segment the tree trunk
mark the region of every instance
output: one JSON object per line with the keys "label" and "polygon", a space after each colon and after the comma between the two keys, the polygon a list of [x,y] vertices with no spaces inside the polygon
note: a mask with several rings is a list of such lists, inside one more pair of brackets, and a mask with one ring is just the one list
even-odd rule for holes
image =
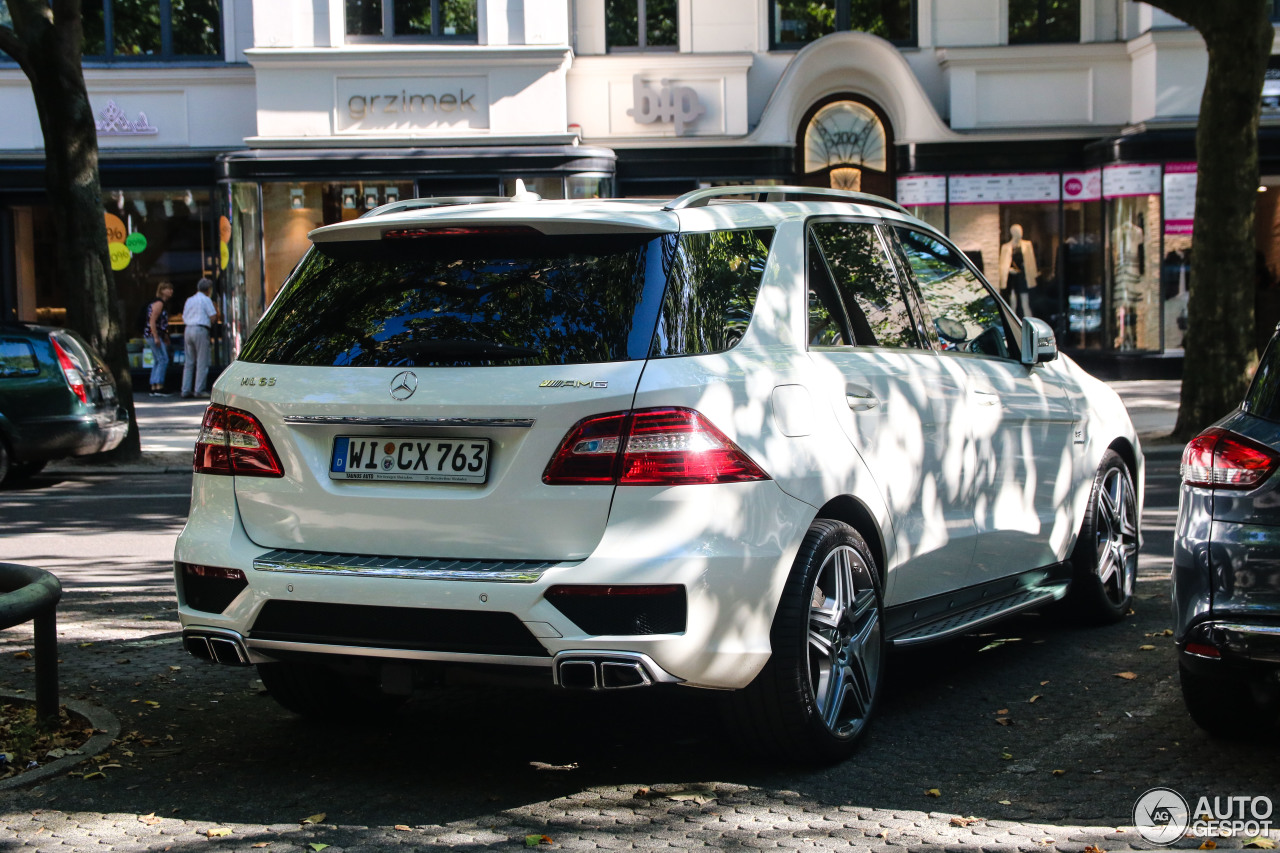
{"label": "tree trunk", "polygon": [[132,427],[115,454],[122,458],[136,458],[140,451],[122,315],[109,260],[99,174],[96,128],[80,62],[81,29],[78,0],[55,0],[51,7],[47,0],[7,0],[15,30],[0,32],[0,47],[16,59],[31,83],[45,143],[46,186],[53,217],[56,247],[56,273],[67,298],[67,326],[83,335],[106,362],[115,380],[120,403],[127,410]]}
{"label": "tree trunk", "polygon": [[1147,0],[1194,26],[1205,39],[1209,59],[1196,136],[1198,174],[1181,400],[1174,436],[1184,441],[1236,407],[1243,397],[1257,361],[1254,331],[1254,303],[1256,284],[1254,214],[1259,176],[1257,139],[1262,86],[1274,34],[1267,0],[1233,0],[1227,3],[1206,3],[1201,0]]}

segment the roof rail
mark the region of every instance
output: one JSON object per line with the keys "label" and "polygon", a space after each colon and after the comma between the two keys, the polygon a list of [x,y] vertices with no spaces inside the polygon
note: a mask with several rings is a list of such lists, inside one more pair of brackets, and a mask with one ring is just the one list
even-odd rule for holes
{"label": "roof rail", "polygon": [[735,196],[754,196],[743,201],[769,202],[786,201],[798,201],[817,196],[826,199],[852,202],[885,208],[909,215],[908,211],[897,203],[883,197],[865,193],[819,187],[751,185],[747,186],[727,186],[703,188],[686,193],[668,203],[663,210],[671,211],[694,207],[704,207],[712,200]]}
{"label": "roof rail", "polygon": [[388,203],[375,208],[364,213],[360,218],[383,215],[400,212],[446,206],[489,203],[508,202],[512,200],[508,197],[498,196],[450,196],[448,197],[425,197],[408,199]]}

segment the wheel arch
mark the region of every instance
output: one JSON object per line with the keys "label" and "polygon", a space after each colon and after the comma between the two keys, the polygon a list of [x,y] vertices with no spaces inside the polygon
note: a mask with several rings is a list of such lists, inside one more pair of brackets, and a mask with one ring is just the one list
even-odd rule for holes
{"label": "wheel arch", "polygon": [[858,499],[850,495],[840,495],[830,500],[820,508],[815,518],[839,521],[847,524],[858,532],[866,542],[876,563],[877,574],[883,590],[886,579],[886,552],[883,535],[880,526],[872,512]]}

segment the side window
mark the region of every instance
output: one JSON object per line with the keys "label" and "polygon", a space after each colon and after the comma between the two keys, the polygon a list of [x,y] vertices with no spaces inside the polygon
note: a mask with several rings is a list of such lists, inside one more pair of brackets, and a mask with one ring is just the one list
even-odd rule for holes
{"label": "side window", "polygon": [[682,234],[675,247],[661,313],[652,348],[653,357],[707,354],[728,350],[742,338],[750,322],[767,259],[773,233],[771,229]]}
{"label": "side window", "polygon": [[897,231],[905,256],[938,336],[935,345],[938,350],[976,353],[1007,358],[1015,348],[998,301],[986,286],[967,266],[957,251],[925,233],[899,227]]}
{"label": "side window", "polygon": [[893,266],[873,225],[864,223],[822,222],[813,225],[812,230],[845,308],[856,345],[900,348],[922,348],[911,313]]}
{"label": "side window", "polygon": [[678,46],[677,0],[605,0],[606,32],[607,47],[609,52],[632,50],[676,50]]}
{"label": "side window", "polygon": [[33,348],[29,342],[21,340],[5,339],[0,339],[0,378],[39,374],[39,370]]}
{"label": "side window", "polygon": [[815,239],[811,235],[807,242],[807,261],[808,339],[810,347],[828,347],[849,345],[850,339],[846,333],[847,323],[827,264]]}

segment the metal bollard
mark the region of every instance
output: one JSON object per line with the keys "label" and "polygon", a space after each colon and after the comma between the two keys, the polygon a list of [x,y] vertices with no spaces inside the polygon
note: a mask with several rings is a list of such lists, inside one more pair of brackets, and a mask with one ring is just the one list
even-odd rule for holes
{"label": "metal bollard", "polygon": [[58,698],[56,608],[61,596],[61,584],[52,573],[29,566],[0,562],[0,630],[33,620],[36,676],[36,715],[41,724],[56,724],[59,707]]}

